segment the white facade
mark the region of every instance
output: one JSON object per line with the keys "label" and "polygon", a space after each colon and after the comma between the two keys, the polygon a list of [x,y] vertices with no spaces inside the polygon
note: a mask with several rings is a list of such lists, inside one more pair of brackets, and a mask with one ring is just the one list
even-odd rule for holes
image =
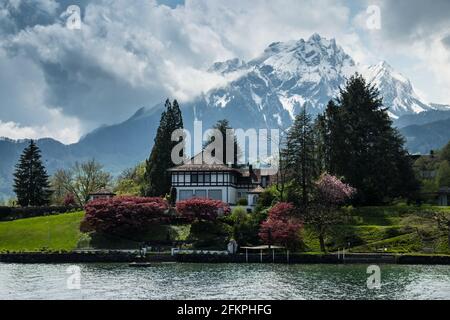
{"label": "white facade", "polygon": [[238,201],[237,182],[237,175],[235,172],[213,171],[176,171],[172,173],[172,187],[176,188],[177,200],[184,200],[196,197],[199,198],[206,198],[223,201],[230,204],[234,204]]}
{"label": "white facade", "polygon": [[183,164],[170,170],[172,178],[172,190],[176,192],[177,201],[185,200],[193,198],[207,198],[215,200],[220,200],[232,206],[236,205],[240,199],[247,199],[249,206],[255,206],[258,195],[254,191],[261,192],[265,190],[261,187],[266,187],[270,181],[270,174],[260,169],[255,172],[251,166],[244,169],[239,169],[221,164],[205,164],[202,152],[195,156],[190,163]]}

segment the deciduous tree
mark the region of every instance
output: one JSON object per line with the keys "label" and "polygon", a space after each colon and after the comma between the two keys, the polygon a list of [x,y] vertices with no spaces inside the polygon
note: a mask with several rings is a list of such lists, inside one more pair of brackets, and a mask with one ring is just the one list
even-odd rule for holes
{"label": "deciduous tree", "polygon": [[293,204],[281,202],[274,206],[269,212],[267,220],[262,223],[259,234],[260,237],[263,242],[270,245],[281,245],[293,249],[298,247],[300,242],[300,231],[303,226],[302,222],[298,218],[296,211],[297,210]]}

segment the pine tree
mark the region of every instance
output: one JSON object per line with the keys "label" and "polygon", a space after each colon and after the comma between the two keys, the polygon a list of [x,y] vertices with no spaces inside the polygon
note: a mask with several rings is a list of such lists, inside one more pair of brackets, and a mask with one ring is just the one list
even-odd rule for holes
{"label": "pine tree", "polygon": [[357,74],[350,78],[345,88],[340,92],[340,96],[335,103],[331,101],[322,117],[322,140],[327,146],[326,166],[331,174],[345,177],[346,181],[358,190],[356,202],[362,204],[380,204],[393,198],[410,195],[417,191],[418,184],[414,176],[410,160],[404,146],[404,140],[397,130],[392,128],[392,124],[378,91],[371,85],[366,83],[363,77]]}
{"label": "pine tree", "polygon": [[146,171],[145,178],[146,184],[142,191],[145,196],[164,196],[170,193],[171,183],[171,178],[170,174],[167,170],[174,166],[171,157],[172,150],[178,142],[171,141],[172,134],[175,130],[183,128],[182,114],[178,102],[175,100],[172,105],[167,98],[165,105],[165,111],[162,113],[160,122],[154,142],[153,148],[149,158],[146,162]]}
{"label": "pine tree", "polygon": [[17,195],[18,203],[22,206],[41,206],[49,204],[51,193],[49,187],[48,175],[41,161],[41,154],[39,149],[33,140],[31,140],[29,146],[25,148],[16,166],[16,170],[14,174],[14,191]]}
{"label": "pine tree", "polygon": [[[239,159],[242,154],[242,152],[238,144],[237,137],[234,135],[232,138],[227,130],[233,130],[228,120],[224,119],[217,121],[213,128],[220,131],[222,135],[223,148],[222,153],[222,164],[228,164],[227,157],[227,139],[234,139],[234,153],[232,149],[228,152],[233,152],[233,161],[232,166],[237,168]],[[210,137],[204,147],[206,147],[214,141],[214,137]],[[211,153],[215,156],[215,150]]]}
{"label": "pine tree", "polygon": [[293,184],[294,203],[300,201],[299,205],[307,206],[313,187],[313,182],[318,176],[317,149],[315,135],[311,116],[307,113],[304,107],[301,114],[297,115],[292,126],[289,130],[287,134],[286,148],[283,153],[286,160],[286,169]]}

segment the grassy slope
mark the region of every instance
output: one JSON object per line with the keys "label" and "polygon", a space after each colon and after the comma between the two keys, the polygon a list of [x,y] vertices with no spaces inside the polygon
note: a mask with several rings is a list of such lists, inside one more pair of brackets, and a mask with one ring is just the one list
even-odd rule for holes
{"label": "grassy slope", "polygon": [[[438,231],[436,223],[422,213],[428,209],[443,211],[450,215],[450,208],[436,207],[422,207],[394,206],[392,207],[368,207],[348,210],[349,219],[346,225],[334,226],[326,240],[327,244],[331,250],[336,250],[339,248],[348,247],[349,242],[353,252],[396,252],[409,253],[413,252],[436,253],[450,253],[448,246],[446,234]],[[304,242],[308,251],[319,251],[320,248],[315,231],[310,227],[307,226],[303,233]]]}
{"label": "grassy slope", "polygon": [[56,250],[73,250],[76,246],[80,237],[79,226],[84,214],[83,212],[25,219],[8,222],[0,222],[0,251],[40,251],[41,249]]}
{"label": "grassy slope", "polygon": [[144,235],[138,239],[130,240],[114,237],[98,236],[92,239],[88,236],[79,232],[80,223],[84,216],[84,212],[73,213],[42,217],[23,219],[7,222],[0,222],[0,252],[32,252],[45,250],[52,251],[70,251],[79,248],[126,249],[138,248],[142,241],[161,240],[165,240],[169,232],[172,239],[181,240],[186,239],[189,233],[189,226],[156,226],[150,230]]}

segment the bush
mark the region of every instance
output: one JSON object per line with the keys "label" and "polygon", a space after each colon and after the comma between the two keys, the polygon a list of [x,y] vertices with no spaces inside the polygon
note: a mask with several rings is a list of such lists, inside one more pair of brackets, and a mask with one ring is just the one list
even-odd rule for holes
{"label": "bush", "polygon": [[65,206],[75,206],[76,204],[75,196],[73,194],[69,193],[65,195],[63,202]]}
{"label": "bush", "polygon": [[238,206],[248,206],[248,199],[246,198],[242,198],[238,200],[237,203]]}
{"label": "bush", "polygon": [[188,238],[191,242],[192,240],[194,248],[211,249],[218,249],[222,250],[225,249],[232,232],[231,227],[224,223],[217,221],[195,221],[191,226],[190,234]]}
{"label": "bush", "polygon": [[81,210],[81,208],[72,206],[44,206],[40,207],[0,207],[0,221],[9,221],[28,218],[53,215],[76,212]]}
{"label": "bush", "polygon": [[291,249],[299,248],[300,242],[300,231],[304,225],[295,216],[295,207],[289,203],[279,203],[272,208],[269,212],[268,219],[262,223],[259,235],[262,241],[267,244],[274,244],[284,246]]}
{"label": "bush", "polygon": [[216,220],[220,216],[227,216],[230,212],[230,208],[227,204],[223,202],[218,200],[214,200],[197,198],[186,200],[178,202],[176,205],[177,212],[185,219],[191,221],[212,221]]}
{"label": "bush", "polygon": [[94,231],[100,233],[122,235],[126,234],[143,232],[152,225],[156,224],[171,223],[171,216],[167,215],[168,204],[164,199],[158,198],[124,197],[118,197],[110,199],[102,199],[91,201],[85,206],[86,214],[85,219],[83,220],[80,228],[82,232],[89,232]]}

